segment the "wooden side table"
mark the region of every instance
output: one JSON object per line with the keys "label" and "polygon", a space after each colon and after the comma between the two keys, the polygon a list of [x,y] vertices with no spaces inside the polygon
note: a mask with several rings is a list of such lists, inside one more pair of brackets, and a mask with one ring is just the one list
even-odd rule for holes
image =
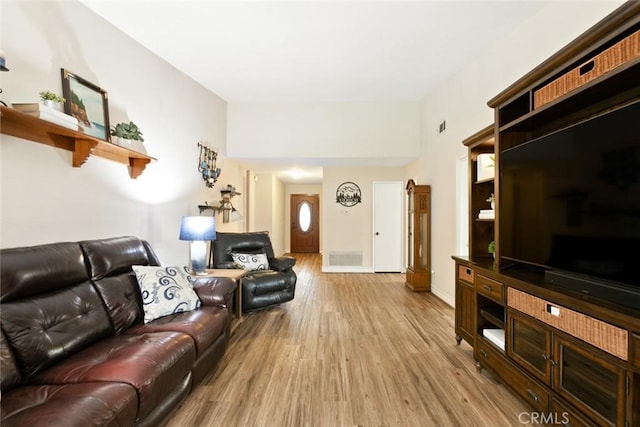
{"label": "wooden side table", "polygon": [[238,321],[238,323],[242,321],[242,279],[246,274],[246,270],[242,269],[206,269],[207,276],[216,277],[220,277],[231,278],[236,284],[235,301],[236,299],[236,318]]}

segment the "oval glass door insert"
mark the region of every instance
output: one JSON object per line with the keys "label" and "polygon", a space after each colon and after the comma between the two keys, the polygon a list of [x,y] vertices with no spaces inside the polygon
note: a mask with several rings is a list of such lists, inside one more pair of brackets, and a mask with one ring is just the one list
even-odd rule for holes
{"label": "oval glass door insert", "polygon": [[303,232],[307,232],[309,230],[311,223],[311,209],[309,203],[305,201],[300,206],[298,213],[298,223],[300,228]]}

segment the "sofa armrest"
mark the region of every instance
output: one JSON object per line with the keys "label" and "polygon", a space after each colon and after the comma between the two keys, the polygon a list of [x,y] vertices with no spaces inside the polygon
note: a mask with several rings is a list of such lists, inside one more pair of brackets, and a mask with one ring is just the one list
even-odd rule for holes
{"label": "sofa armrest", "polygon": [[203,306],[219,306],[227,308],[230,310],[232,309],[233,296],[236,289],[236,284],[233,279],[225,277],[198,277],[192,276],[194,285],[194,289],[200,299]]}
{"label": "sofa armrest", "polygon": [[270,260],[270,266],[272,270],[279,271],[285,271],[289,270],[294,266],[296,262],[296,258],[289,256],[283,256],[279,257],[276,257]]}

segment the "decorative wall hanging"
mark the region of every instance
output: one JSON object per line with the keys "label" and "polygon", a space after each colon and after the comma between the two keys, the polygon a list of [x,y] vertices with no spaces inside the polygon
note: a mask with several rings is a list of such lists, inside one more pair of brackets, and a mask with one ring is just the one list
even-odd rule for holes
{"label": "decorative wall hanging", "polygon": [[347,207],[351,207],[361,202],[361,191],[358,185],[352,182],[344,182],[338,186],[336,193],[336,202],[342,205]]}
{"label": "decorative wall hanging", "polygon": [[200,150],[198,165],[198,170],[201,174],[206,186],[210,188],[214,186],[221,173],[221,169],[217,167],[217,152],[203,144],[202,142],[198,142],[198,146]]}
{"label": "decorative wall hanging", "polygon": [[226,185],[228,186],[220,191],[221,195],[221,199],[218,205],[210,205],[205,201],[205,205],[199,205],[200,214],[206,210],[211,210],[215,213],[223,213],[223,223],[234,222],[243,219],[242,214],[232,205],[231,198],[235,196],[241,195],[241,193],[237,192],[235,187],[231,185]]}
{"label": "decorative wall hanging", "polygon": [[64,108],[64,112],[74,117],[78,120],[79,130],[84,133],[102,140],[110,141],[110,129],[108,109],[108,99],[107,92],[96,85],[72,73],[65,69],[61,69],[62,79],[63,96],[65,100]]}

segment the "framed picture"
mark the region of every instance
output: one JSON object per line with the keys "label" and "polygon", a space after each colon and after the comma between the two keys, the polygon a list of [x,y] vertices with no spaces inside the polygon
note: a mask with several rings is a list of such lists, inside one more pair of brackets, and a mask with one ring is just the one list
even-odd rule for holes
{"label": "framed picture", "polygon": [[107,141],[110,141],[110,131],[108,109],[108,99],[107,92],[96,85],[72,73],[65,69],[61,69],[63,94],[65,100],[64,109],[65,113],[77,118],[80,131],[93,137]]}

